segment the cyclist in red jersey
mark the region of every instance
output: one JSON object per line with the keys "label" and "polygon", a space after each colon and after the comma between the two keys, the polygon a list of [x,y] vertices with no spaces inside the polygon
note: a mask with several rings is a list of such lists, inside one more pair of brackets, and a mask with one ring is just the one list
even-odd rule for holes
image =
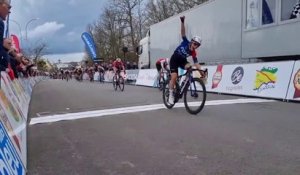
{"label": "cyclist in red jersey", "polygon": [[115,74],[116,73],[122,71],[124,71],[125,74],[125,67],[121,59],[119,58],[115,58],[117,59],[113,62],[112,66]]}
{"label": "cyclist in red jersey", "polygon": [[168,58],[161,58],[157,60],[156,63],[156,68],[158,72],[158,74],[161,70],[161,69],[165,70],[169,70]]}

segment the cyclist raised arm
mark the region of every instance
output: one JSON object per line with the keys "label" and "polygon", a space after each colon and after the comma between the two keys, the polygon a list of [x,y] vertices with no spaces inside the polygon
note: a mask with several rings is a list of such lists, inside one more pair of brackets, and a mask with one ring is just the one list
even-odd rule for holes
{"label": "cyclist raised arm", "polygon": [[183,17],[180,17],[181,23],[181,32],[182,40],[183,40],[180,44],[175,50],[172,56],[171,55],[170,63],[171,79],[169,85],[170,94],[168,102],[171,104],[174,104],[174,100],[173,91],[178,75],[178,68],[187,69],[191,67],[191,64],[187,61],[187,57],[192,56],[193,60],[194,63],[197,68],[200,69],[200,65],[198,62],[196,55],[197,55],[196,50],[200,46],[202,41],[200,37],[196,36],[195,36],[189,41],[186,36],[184,21],[185,21],[185,16],[181,16]]}

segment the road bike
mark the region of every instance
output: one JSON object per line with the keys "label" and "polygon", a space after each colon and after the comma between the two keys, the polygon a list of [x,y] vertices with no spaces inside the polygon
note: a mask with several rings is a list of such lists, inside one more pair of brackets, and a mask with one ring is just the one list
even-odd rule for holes
{"label": "road bike", "polygon": [[123,77],[122,75],[121,77],[121,71],[119,70],[117,70],[113,77],[113,87],[116,92],[118,88],[122,91],[124,91],[125,81]]}
{"label": "road bike", "polygon": [[159,72],[157,80],[157,86],[160,91],[162,91],[164,86],[164,84],[168,84],[170,79],[170,70],[165,70],[161,69]]}
{"label": "road bike", "polygon": [[[169,109],[173,108],[174,105],[183,97],[184,97],[184,105],[187,111],[191,114],[198,114],[203,108],[205,104],[206,98],[206,89],[204,81],[205,78],[207,78],[207,68],[206,70],[202,70],[191,68],[189,68],[186,72],[185,74],[178,76],[173,93],[174,97],[174,104],[171,104],[168,102],[170,94],[169,91],[169,86],[168,84],[164,84],[163,93],[163,101],[166,107]],[[196,77],[193,76],[193,72],[197,72],[194,74],[200,73],[200,76],[196,78]]]}
{"label": "road bike", "polygon": [[104,74],[105,76],[104,71],[100,71],[99,74],[99,81],[100,83],[104,83],[105,81],[105,79]]}

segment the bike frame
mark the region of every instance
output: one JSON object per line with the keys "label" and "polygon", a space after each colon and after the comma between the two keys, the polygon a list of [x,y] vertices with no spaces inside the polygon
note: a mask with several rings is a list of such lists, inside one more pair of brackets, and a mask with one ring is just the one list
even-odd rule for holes
{"label": "bike frame", "polygon": [[[177,92],[178,93],[178,97],[181,98],[182,98],[184,92],[185,92],[187,85],[190,85],[191,83],[190,90],[192,95],[194,90],[196,93],[197,89],[196,91],[196,86],[193,80],[192,72],[195,71],[200,71],[202,70],[194,69],[190,69],[192,70],[187,70],[185,74],[179,76],[178,79],[179,82],[177,83],[179,86],[179,83],[183,76],[186,76],[184,80],[182,81],[183,85],[182,87],[179,87],[179,93]],[[193,85],[193,89],[192,87]]]}
{"label": "bike frame", "polygon": [[159,79],[163,79],[163,81],[165,81],[169,79],[170,77],[170,71],[161,69],[159,75]]}

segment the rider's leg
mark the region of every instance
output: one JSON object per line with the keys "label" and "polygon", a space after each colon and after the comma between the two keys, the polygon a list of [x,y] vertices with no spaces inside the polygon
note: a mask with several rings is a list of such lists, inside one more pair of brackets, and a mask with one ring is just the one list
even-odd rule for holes
{"label": "rider's leg", "polygon": [[161,68],[160,64],[157,64],[156,62],[156,69],[158,73],[157,74],[157,85],[159,88],[159,84],[161,77]]}
{"label": "rider's leg", "polygon": [[173,72],[172,74],[171,72],[171,79],[169,83],[169,99],[168,101],[170,104],[174,104],[174,94],[173,94],[176,82],[178,76],[177,72]]}
{"label": "rider's leg", "polygon": [[178,75],[178,60],[176,56],[174,55],[173,55],[170,60],[170,64],[171,78],[169,84],[169,98],[168,103],[173,104],[174,104],[174,94],[173,94],[176,82]]}
{"label": "rider's leg", "polygon": [[169,89],[172,90],[176,87],[175,86],[176,80],[178,76],[177,72],[173,72],[172,74],[171,72],[171,79],[169,85]]}

